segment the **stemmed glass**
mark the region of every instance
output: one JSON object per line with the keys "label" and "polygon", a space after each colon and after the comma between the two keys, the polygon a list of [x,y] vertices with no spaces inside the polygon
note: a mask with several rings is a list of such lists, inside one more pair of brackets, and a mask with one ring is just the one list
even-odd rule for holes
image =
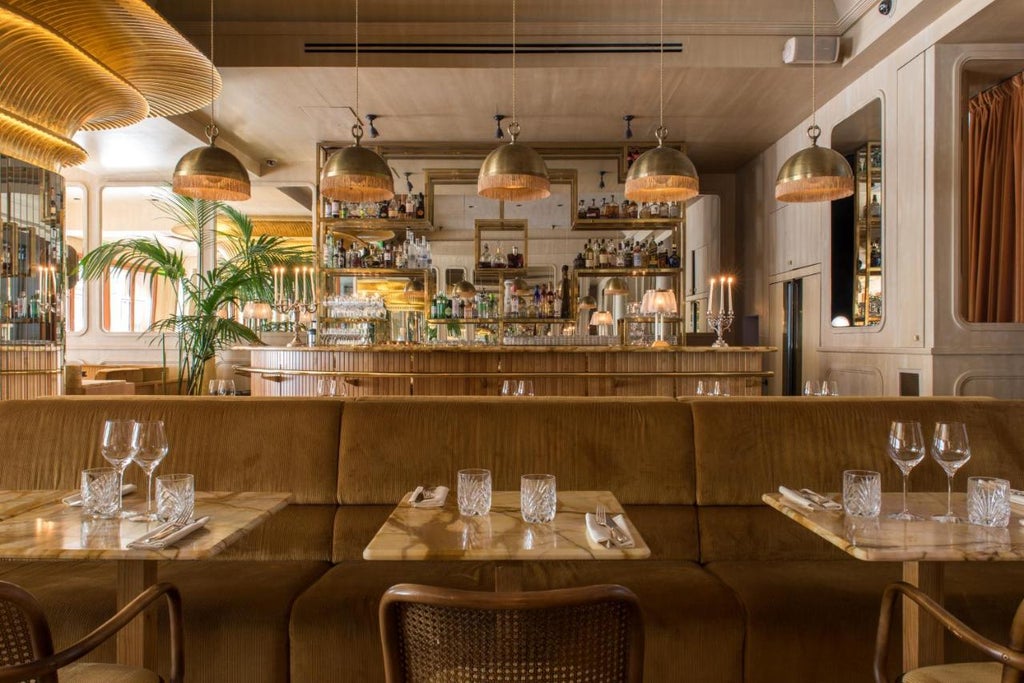
{"label": "stemmed glass", "polygon": [[124,516],[121,494],[123,487],[124,472],[135,456],[135,444],[133,436],[136,423],[132,420],[107,420],[104,424],[102,436],[101,451],[102,457],[118,471],[118,505],[115,516]]}
{"label": "stemmed glass", "polygon": [[904,521],[918,521],[920,517],[909,512],[907,505],[907,482],[910,471],[923,460],[925,453],[925,447],[921,430],[920,423],[915,421],[911,422],[893,421],[890,428],[887,453],[902,473],[902,512],[889,514],[888,518]]}
{"label": "stemmed glass", "polygon": [[936,423],[931,449],[932,458],[943,468],[947,475],[947,511],[945,515],[935,515],[931,519],[945,523],[958,523],[964,521],[953,514],[951,503],[952,482],[956,472],[969,461],[971,454],[965,425],[959,422],[943,423]]}
{"label": "stemmed glass", "polygon": [[161,421],[136,422],[132,440],[135,450],[134,460],[143,470],[147,476],[147,494],[146,513],[136,517],[142,520],[156,520],[157,516],[153,508],[153,476],[156,469],[168,453],[169,448],[162,420]]}

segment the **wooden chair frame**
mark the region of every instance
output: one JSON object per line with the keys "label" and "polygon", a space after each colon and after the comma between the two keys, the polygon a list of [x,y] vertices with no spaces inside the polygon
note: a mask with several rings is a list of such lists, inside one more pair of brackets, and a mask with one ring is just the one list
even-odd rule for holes
{"label": "wooden chair frame", "polygon": [[1009,647],[997,643],[973,630],[921,590],[909,583],[900,581],[890,584],[883,593],[877,634],[873,667],[875,683],[889,683],[885,671],[893,616],[897,598],[902,596],[911,600],[962,641],[983,652],[991,659],[1003,664],[1001,683],[1021,683],[1024,669],[1024,601],[1019,605],[1012,621]]}
{"label": "wooden chair frame", "polygon": [[41,607],[33,595],[16,584],[0,581],[0,600],[17,605],[28,621],[30,636],[36,660],[22,664],[10,666],[0,666],[0,683],[15,683],[35,678],[40,683],[58,683],[57,670],[80,659],[115,634],[160,598],[165,598],[168,605],[170,633],[170,668],[169,683],[182,683],[184,674],[183,635],[183,625],[180,593],[176,587],[168,583],[160,583],[150,587],[127,604],[112,617],[77,642],[54,654],[50,629]]}
{"label": "wooden chair frame", "polygon": [[618,601],[626,607],[629,621],[628,674],[627,683],[643,683],[644,633],[642,616],[638,600],[633,592],[620,585],[608,584],[540,591],[516,592],[498,592],[468,591],[412,584],[398,584],[386,591],[380,603],[380,624],[385,666],[386,683],[406,683],[399,648],[398,621],[392,608],[396,603],[414,603],[475,610],[539,610]]}

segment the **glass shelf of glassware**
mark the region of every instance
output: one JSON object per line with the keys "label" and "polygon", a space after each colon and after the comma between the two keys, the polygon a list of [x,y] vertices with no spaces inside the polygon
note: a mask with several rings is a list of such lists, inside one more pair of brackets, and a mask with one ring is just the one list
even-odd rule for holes
{"label": "glass shelf of glassware", "polygon": [[852,325],[857,326],[867,326],[879,324],[881,320],[883,275],[882,230],[882,152],[880,142],[869,142],[856,152],[855,192],[854,199],[854,243],[855,249],[853,311]]}
{"label": "glass shelf of glassware", "polygon": [[431,298],[436,287],[436,272],[431,269],[358,268],[322,268],[323,285],[321,289],[317,314],[319,343],[323,345],[338,344],[364,344],[385,343],[390,341],[419,342],[422,335],[422,322],[428,315]]}
{"label": "glass shelf of glassware", "polygon": [[500,317],[468,318],[464,317],[428,318],[426,322],[428,343],[439,343],[481,345],[493,344],[540,345],[579,345],[578,340],[573,342],[576,325],[576,320],[568,318],[540,317]]}

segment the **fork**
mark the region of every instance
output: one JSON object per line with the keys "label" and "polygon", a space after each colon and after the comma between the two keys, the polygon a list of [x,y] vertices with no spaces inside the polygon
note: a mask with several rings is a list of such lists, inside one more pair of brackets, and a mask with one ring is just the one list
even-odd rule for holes
{"label": "fork", "polygon": [[625,534],[615,526],[607,521],[607,508],[602,504],[598,504],[595,515],[598,525],[607,528],[610,534],[609,543],[618,546],[627,542]]}
{"label": "fork", "polygon": [[144,541],[147,545],[157,543],[180,530],[189,524],[193,516],[194,510],[192,505],[181,510],[177,516],[168,522],[164,528]]}

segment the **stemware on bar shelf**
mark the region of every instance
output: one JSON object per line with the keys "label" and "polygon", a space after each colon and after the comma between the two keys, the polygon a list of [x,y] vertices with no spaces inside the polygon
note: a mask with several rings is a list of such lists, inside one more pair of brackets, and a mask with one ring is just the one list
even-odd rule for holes
{"label": "stemware on bar shelf", "polygon": [[933,520],[945,523],[956,523],[964,521],[952,513],[951,496],[953,479],[957,471],[970,460],[971,454],[965,424],[958,422],[941,422],[936,424],[931,449],[932,458],[943,468],[947,476],[947,510],[945,514],[932,516]]}
{"label": "stemware on bar shelf", "polygon": [[919,516],[909,512],[907,505],[907,481],[911,470],[922,461],[925,455],[925,447],[921,430],[920,423],[915,421],[893,421],[890,428],[887,453],[900,470],[902,474],[902,511],[890,514],[888,518],[904,521],[917,521],[923,519]]}
{"label": "stemware on bar shelf", "polygon": [[[118,472],[118,491],[120,492],[123,487],[124,472],[135,456],[134,428],[136,423],[132,420],[106,420],[103,429],[101,445],[101,453],[104,459],[112,465]],[[124,516],[122,500],[119,495],[116,515]]]}

